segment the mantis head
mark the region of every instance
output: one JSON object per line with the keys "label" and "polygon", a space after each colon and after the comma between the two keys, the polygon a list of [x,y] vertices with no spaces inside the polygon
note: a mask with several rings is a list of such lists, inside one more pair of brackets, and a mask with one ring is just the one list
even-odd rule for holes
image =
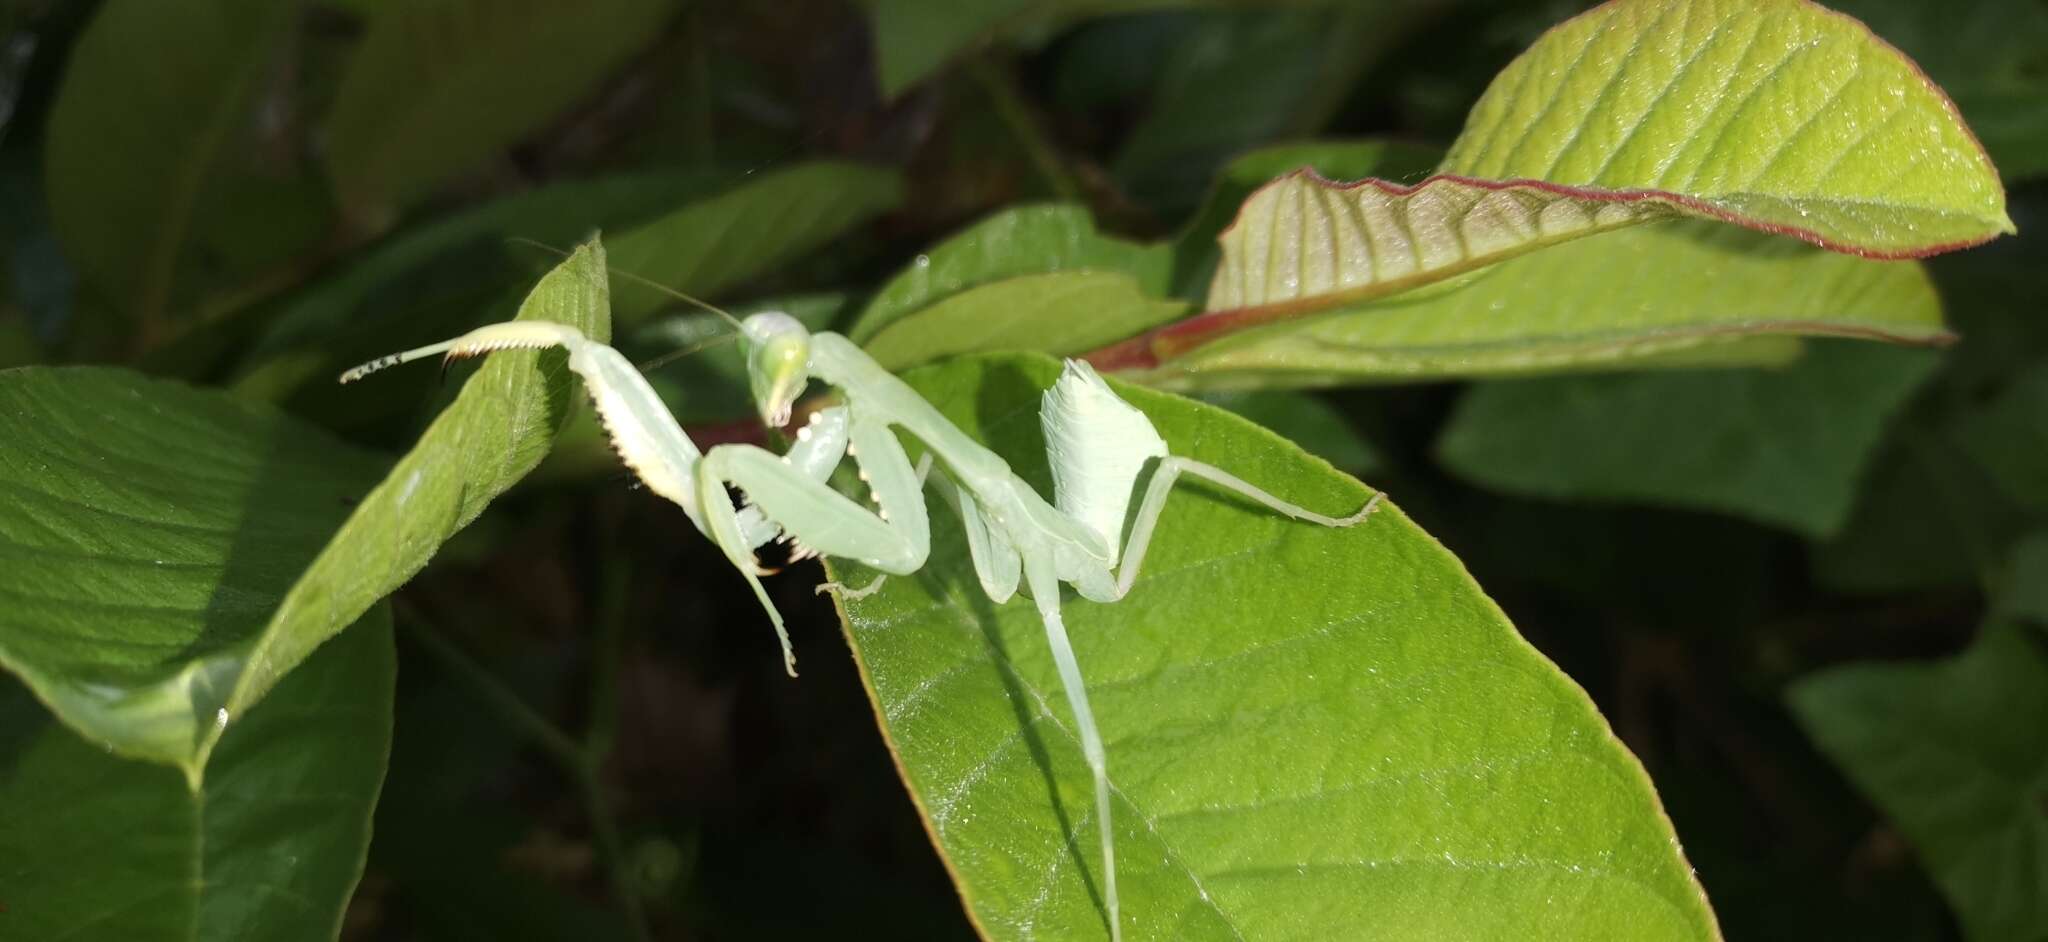
{"label": "mantis head", "polygon": [[748,371],[753,395],[763,421],[771,428],[780,428],[788,423],[795,399],[805,388],[809,379],[810,333],[798,320],[782,312],[761,312],[748,317],[741,323],[741,331],[748,358]]}

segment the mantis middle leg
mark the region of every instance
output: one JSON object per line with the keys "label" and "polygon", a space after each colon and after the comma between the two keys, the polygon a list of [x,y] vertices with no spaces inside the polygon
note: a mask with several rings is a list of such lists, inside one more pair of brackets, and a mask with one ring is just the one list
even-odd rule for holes
{"label": "mantis middle leg", "polygon": [[1219,468],[1191,459],[1169,455],[1160,459],[1132,525],[1113,585],[1105,579],[1085,579],[1075,583],[1083,595],[1095,601],[1114,602],[1128,594],[1136,580],[1168,497],[1182,473],[1199,477],[1252,500],[1287,517],[1327,527],[1349,527],[1362,522],[1378,508],[1383,494],[1374,493],[1361,509],[1348,516],[1339,518],[1316,513],[1281,499]]}

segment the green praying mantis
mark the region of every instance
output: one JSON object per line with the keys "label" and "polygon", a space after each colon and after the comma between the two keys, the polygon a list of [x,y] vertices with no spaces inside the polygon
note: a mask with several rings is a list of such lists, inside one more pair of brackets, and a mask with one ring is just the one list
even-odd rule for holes
{"label": "green praying mantis", "polygon": [[[1084,361],[1071,360],[1043,398],[1041,417],[1055,491],[1050,503],[995,453],[950,423],[937,409],[839,333],[812,332],[788,314],[763,311],[742,320],[704,304],[734,325],[745,352],[751,393],[765,425],[782,429],[812,379],[838,390],[839,403],[813,412],[785,455],[752,445],[729,444],[702,451],[692,442],[637,368],[622,354],[566,325],[539,320],[486,325],[451,340],[372,360],[341,375],[343,384],[391,366],[439,354],[450,360],[514,348],[564,348],[624,464],[653,492],[677,504],[744,576],[774,625],[788,672],[795,677],[795,658],[783,620],[759,580],[768,573],[754,553],[774,540],[790,543],[792,559],[829,556],[858,561],[883,574],[859,589],[830,583],[819,587],[854,599],[876,591],[889,575],[909,575],[923,567],[930,554],[930,526],[923,491],[930,486],[953,508],[965,532],[970,559],[982,590],[999,605],[1025,587],[1038,610],[1093,782],[1102,864],[1102,895],[1112,939],[1121,937],[1107,759],[1060,609],[1063,582],[1092,602],[1114,603],[1131,592],[1173,487],[1184,474],[1207,481],[1294,519],[1327,527],[1349,527],[1365,520],[1381,502],[1377,493],[1349,517],[1324,516],[1278,498],[1218,467],[1172,455],[1147,416],[1120,398]],[[872,510],[829,486],[826,480],[844,459],[852,459],[876,506]],[[1124,523],[1147,465],[1154,470],[1126,536]],[[921,441],[927,452],[914,467],[897,433]],[[726,487],[745,495],[736,506]]]}

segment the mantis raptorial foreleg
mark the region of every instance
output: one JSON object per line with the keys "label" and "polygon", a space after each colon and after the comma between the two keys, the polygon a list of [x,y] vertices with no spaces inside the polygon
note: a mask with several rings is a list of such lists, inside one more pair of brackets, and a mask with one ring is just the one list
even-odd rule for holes
{"label": "mantis raptorial foreleg", "polygon": [[[952,425],[936,409],[840,335],[810,332],[789,316],[764,312],[737,323],[748,354],[750,384],[764,423],[776,428],[787,422],[794,401],[812,378],[839,389],[846,403],[816,413],[785,456],[747,445],[726,445],[701,453],[631,363],[617,352],[557,323],[517,322],[482,327],[454,340],[374,361],[342,375],[345,382],[387,366],[439,353],[454,358],[514,347],[565,347],[625,463],[656,493],[678,504],[744,575],[775,626],[791,674],[795,663],[781,618],[758,579],[767,572],[752,553],[778,537],[793,543],[793,558],[824,554],[858,560],[885,574],[908,574],[925,565],[931,536],[922,493],[927,482],[957,511],[980,587],[998,604],[1028,585],[1076,723],[1075,733],[1094,780],[1105,906],[1112,937],[1121,938],[1107,758],[1060,608],[1061,583],[1071,583],[1087,599],[1111,603],[1131,592],[1172,490],[1182,474],[1199,477],[1294,519],[1334,528],[1357,524],[1379,506],[1378,494],[1350,517],[1329,517],[1286,502],[1218,468],[1171,454],[1145,415],[1122,400],[1087,365],[1073,361],[1046,396],[1041,413],[1056,487],[1050,503],[1014,473],[1003,459]],[[873,511],[824,483],[843,458],[854,459],[877,505]],[[1154,469],[1127,538],[1123,524],[1143,470]],[[913,469],[898,432],[922,441],[929,451]],[[880,580],[856,591],[834,586],[847,598],[873,592]],[[744,492],[746,505],[735,508],[726,487]]]}

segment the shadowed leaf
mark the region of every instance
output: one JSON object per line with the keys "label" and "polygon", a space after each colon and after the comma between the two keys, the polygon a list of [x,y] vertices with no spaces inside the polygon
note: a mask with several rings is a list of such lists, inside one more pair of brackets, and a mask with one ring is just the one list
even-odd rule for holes
{"label": "shadowed leaf", "polygon": [[1837,343],[1817,346],[1802,361],[1786,369],[1550,378],[1479,385],[1466,394],[1444,430],[1437,449],[1444,464],[1459,476],[1503,492],[1561,500],[1632,501],[1733,513],[1821,538],[1841,527],[1888,419],[1932,371],[1935,358],[1926,352]]}
{"label": "shadowed leaf", "polygon": [[1790,706],[1815,741],[1901,829],[1960,916],[1966,937],[1984,942],[2037,938],[2048,919],[2048,821],[2042,806],[2048,787],[2048,702],[2048,658],[2041,635],[1992,624],[1964,654],[1939,663],[1856,665],[1828,670],[1800,682],[1789,693]]}
{"label": "shadowed leaf", "polygon": [[391,743],[395,661],[388,610],[379,607],[346,634],[314,654],[261,705],[231,721],[202,786],[194,789],[173,769],[116,758],[48,717],[25,691],[0,679],[0,833],[0,880],[6,908],[0,915],[8,938],[158,942],[334,938],[360,875]]}
{"label": "shadowed leaf", "polygon": [[[240,717],[308,654],[417,572],[446,539],[541,459],[568,411],[569,381],[559,353],[537,366],[534,352],[495,355],[375,489],[379,461],[269,408],[116,370],[27,368],[0,373],[0,433],[13,457],[0,472],[14,497],[0,506],[0,596],[0,663],[21,676],[67,725],[121,754],[176,765],[198,784],[221,731],[219,717]],[[607,331],[603,251],[593,244],[582,249],[533,289],[521,316],[565,321],[603,338]]]}

